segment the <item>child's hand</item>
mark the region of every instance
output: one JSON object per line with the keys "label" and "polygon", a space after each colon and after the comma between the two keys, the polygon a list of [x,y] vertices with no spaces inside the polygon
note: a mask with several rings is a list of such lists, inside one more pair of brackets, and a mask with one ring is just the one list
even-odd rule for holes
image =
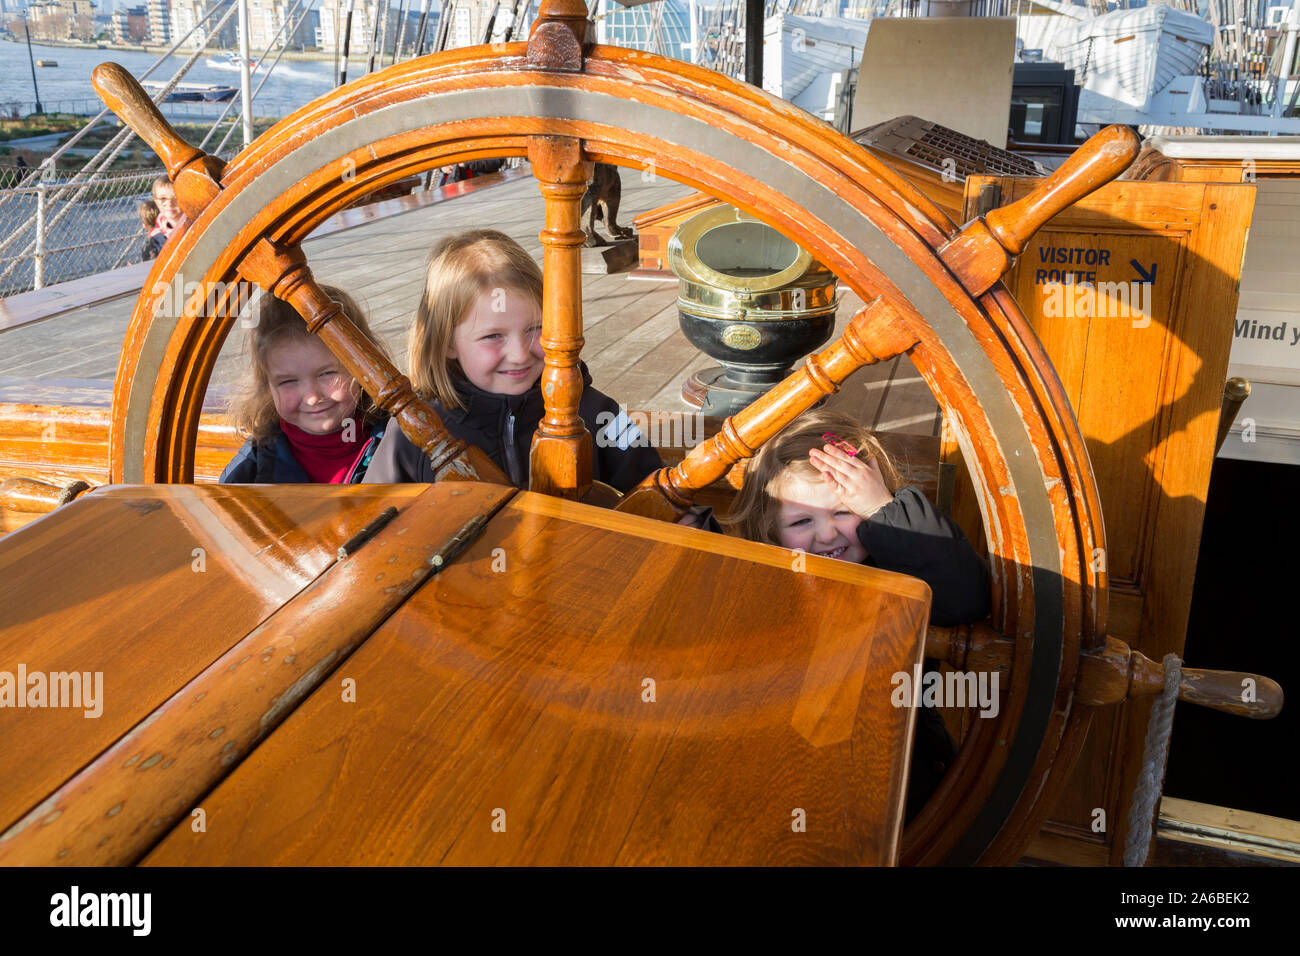
{"label": "child's hand", "polygon": [[704,526],[700,515],[689,509],[681,518],[677,519],[677,523],[688,527],[699,528],[703,528]]}
{"label": "child's hand", "polygon": [[809,460],[821,472],[823,479],[835,489],[845,507],[865,520],[893,499],[889,492],[874,461],[863,461],[858,457],[852,456],[828,443],[822,450],[812,449],[809,453]]}

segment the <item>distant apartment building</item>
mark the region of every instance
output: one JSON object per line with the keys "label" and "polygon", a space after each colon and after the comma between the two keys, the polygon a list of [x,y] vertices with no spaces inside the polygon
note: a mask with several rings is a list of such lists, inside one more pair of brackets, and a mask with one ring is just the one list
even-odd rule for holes
{"label": "distant apartment building", "polygon": [[496,0],[459,0],[453,7],[445,45],[446,50],[479,44],[491,39],[487,35],[487,30],[498,7]]}
{"label": "distant apartment building", "polygon": [[147,6],[150,29],[150,42],[155,45],[170,45],[172,41],[172,36],[170,12],[168,0],[147,0]]}
{"label": "distant apartment building", "polygon": [[306,16],[300,3],[295,11],[295,3],[290,0],[249,0],[249,46],[251,51],[263,51],[286,43],[291,48],[302,48],[316,45],[316,24],[320,21],[316,10],[307,11]]}
{"label": "distant apartment building", "polygon": [[149,38],[149,22],[147,6],[141,5],[134,7],[120,7],[111,14],[111,39],[114,44],[142,44]]}
{"label": "distant apartment building", "polygon": [[234,15],[227,21],[220,31],[214,34],[214,30],[225,14],[225,10],[209,15],[220,3],[216,0],[172,0],[169,10],[171,42],[176,42],[189,35],[183,46],[188,49],[198,49],[206,45],[216,49],[234,49],[237,35]]}
{"label": "distant apartment building", "polygon": [[[313,7],[303,17],[294,34],[295,39],[291,43],[292,48],[313,49],[317,47],[317,38],[320,21],[320,12]],[[301,8],[298,15],[302,14]]]}
{"label": "distant apartment building", "polygon": [[[339,49],[350,0],[321,0],[319,7],[319,20],[315,32],[316,46],[323,51],[333,52]],[[364,54],[370,47],[375,32],[375,19],[383,16],[383,4],[374,0],[354,0],[349,45],[350,55]],[[383,47],[386,53],[394,53],[399,33],[403,32],[403,48],[408,56],[414,51],[419,17],[418,10],[419,4],[412,0],[407,6],[405,31],[400,30],[401,9],[395,4],[389,6],[386,31],[382,19],[379,24],[380,35],[387,35]],[[426,49],[430,48],[436,31],[437,15],[435,9],[430,9],[426,29]]]}
{"label": "distant apartment building", "polygon": [[95,24],[96,4],[90,0],[38,0],[28,5],[28,18],[32,39],[91,41],[96,35]]}

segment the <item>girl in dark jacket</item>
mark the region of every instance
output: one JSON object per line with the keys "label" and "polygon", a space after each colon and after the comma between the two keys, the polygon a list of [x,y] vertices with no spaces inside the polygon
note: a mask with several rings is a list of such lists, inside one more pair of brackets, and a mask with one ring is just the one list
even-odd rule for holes
{"label": "girl in dark jacket", "polygon": [[[991,589],[988,571],[958,526],[939,514],[916,485],[904,485],[894,465],[870,431],[844,415],[810,411],[765,444],[747,469],[730,516],[724,520],[748,539],[915,576],[927,582],[932,592],[930,623],[946,626],[980,621],[989,614]],[[957,751],[939,713],[928,707],[918,709],[906,811],[909,821],[936,789]]]}
{"label": "girl in dark jacket", "polygon": [[[417,392],[430,400],[451,435],[483,449],[517,487],[528,487],[531,441],[545,411],[539,383],[544,365],[541,345],[542,275],[535,261],[521,246],[501,232],[476,229],[441,241],[432,252],[424,291],[408,338],[409,376]],[[626,493],[663,462],[613,399],[590,387],[591,377],[582,365],[584,386],[578,411],[594,438],[592,477]],[[394,423],[389,427],[366,476],[367,483],[430,482],[434,478],[427,458]]]}
{"label": "girl in dark jacket", "polygon": [[[250,338],[251,359],[246,382],[230,408],[231,423],[249,438],[220,476],[221,483],[353,483],[361,481],[384,433],[385,418],[324,343],[308,330],[305,322],[290,304],[264,293],[257,308],[256,325]],[[375,341],[364,314],[352,298],[336,287],[322,286],[363,334]]]}

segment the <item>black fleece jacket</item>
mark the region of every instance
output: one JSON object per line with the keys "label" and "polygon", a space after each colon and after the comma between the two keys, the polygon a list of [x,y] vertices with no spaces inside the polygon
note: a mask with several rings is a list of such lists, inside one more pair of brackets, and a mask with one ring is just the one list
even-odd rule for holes
{"label": "black fleece jacket", "polygon": [[991,581],[988,570],[957,525],[938,513],[918,487],[912,484],[898,491],[890,502],[858,526],[858,536],[868,555],[866,564],[886,570],[907,574],[924,580],[932,590],[930,622],[944,627],[983,620],[990,612]]}
{"label": "black fleece jacket", "polygon": [[[522,395],[512,396],[483,391],[462,378],[456,385],[465,407],[448,410],[436,401],[431,402],[450,434],[479,447],[509,476],[515,487],[527,487],[532,436],[545,412],[539,383]],[[590,386],[591,377],[585,365],[580,363],[584,385],[578,411],[593,436],[593,479],[606,483],[625,493],[664,463],[655,449],[639,446],[647,441],[623,415],[617,402]],[[394,423],[388,427],[365,476],[365,483],[433,482],[433,474],[429,460]]]}

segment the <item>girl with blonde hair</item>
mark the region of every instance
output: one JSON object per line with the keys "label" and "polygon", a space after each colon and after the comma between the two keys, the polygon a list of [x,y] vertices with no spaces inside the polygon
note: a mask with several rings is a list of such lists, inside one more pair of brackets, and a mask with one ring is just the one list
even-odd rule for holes
{"label": "girl with blonde hair", "polygon": [[949,625],[979,620],[988,615],[990,590],[988,571],[956,524],[938,513],[918,486],[905,483],[899,471],[874,434],[846,415],[825,411],[811,411],[801,416],[766,443],[745,470],[743,485],[724,524],[734,526],[740,535],[752,540],[908,574],[925,580],[933,592],[931,623]]}
{"label": "girl with blonde hair", "polygon": [[[539,382],[545,364],[540,339],[542,309],[542,274],[534,259],[517,242],[497,230],[477,229],[447,238],[434,247],[427,270],[424,289],[408,339],[408,374],[416,390],[431,402],[450,434],[484,450],[517,487],[528,487],[531,439],[545,411]],[[584,384],[578,411],[594,439],[591,476],[625,493],[662,465],[662,460],[614,399],[591,387],[591,374],[580,364]],[[367,474],[366,482],[433,481],[430,460],[397,427],[390,427]]]}
{"label": "girl with blonde hair", "polygon": [[[248,440],[221,474],[220,483],[353,483],[361,481],[384,433],[385,417],[319,337],[313,334],[293,306],[266,293],[257,306],[255,326],[249,340],[251,358],[243,386],[231,404],[230,421]],[[327,284],[321,288],[343,307],[345,313],[363,334],[375,341],[364,313],[348,294]]]}

